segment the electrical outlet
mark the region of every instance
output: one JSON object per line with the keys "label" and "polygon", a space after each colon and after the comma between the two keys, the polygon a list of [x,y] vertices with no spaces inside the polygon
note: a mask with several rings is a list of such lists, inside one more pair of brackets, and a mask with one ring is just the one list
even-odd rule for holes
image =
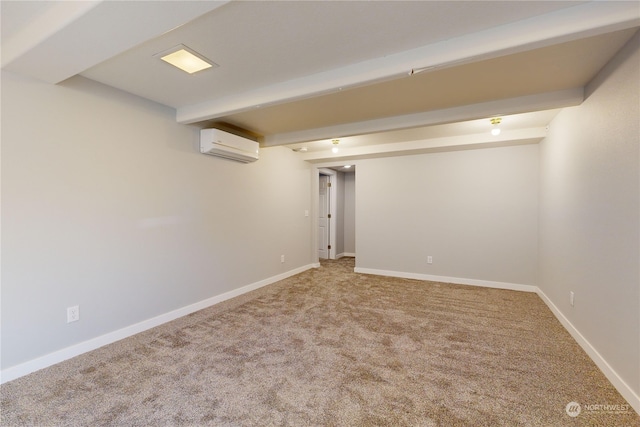
{"label": "electrical outlet", "polygon": [[67,307],[67,323],[69,323],[74,322],[79,320],[79,306],[75,306],[71,307]]}
{"label": "electrical outlet", "polygon": [[285,255],[281,255],[281,259],[280,257],[281,263],[283,263],[285,262]]}
{"label": "electrical outlet", "polygon": [[427,258],[427,262],[428,264],[432,264],[433,262],[433,258],[432,256],[428,256]]}
{"label": "electrical outlet", "polygon": [[573,291],[570,291],[570,304],[573,308],[574,304],[574,299],[575,295]]}

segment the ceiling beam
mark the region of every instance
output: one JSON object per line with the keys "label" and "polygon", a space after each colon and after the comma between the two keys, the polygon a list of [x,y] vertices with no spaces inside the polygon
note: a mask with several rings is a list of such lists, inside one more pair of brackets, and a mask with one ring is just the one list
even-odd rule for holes
{"label": "ceiling beam", "polygon": [[48,38],[53,36],[100,4],[102,0],[90,0],[92,1],[74,2],[49,2],[43,5],[39,12],[30,16],[29,25],[25,25],[9,37],[3,37],[2,42],[2,49],[1,62],[3,67],[11,63],[34,48]]}
{"label": "ceiling beam", "polygon": [[261,142],[262,146],[273,146],[338,138],[425,126],[429,126],[484,118],[560,108],[579,105],[584,99],[584,92],[583,87],[565,90],[481,103],[433,111],[338,125],[274,135],[265,136]]}
{"label": "ceiling beam", "polygon": [[547,134],[547,128],[530,128],[515,130],[505,130],[498,136],[493,136],[488,133],[435,138],[424,140],[382,144],[348,148],[340,147],[338,153],[332,153],[330,147],[326,150],[307,153],[299,153],[302,159],[311,163],[338,162],[358,160],[370,158],[422,154],[437,152],[499,147],[539,143]]}
{"label": "ceiling beam", "polygon": [[176,6],[176,2],[168,1],[113,1],[65,2],[48,3],[48,8],[8,40],[2,40],[2,65],[3,69],[30,76],[46,82],[56,84],[88,69],[95,65],[188,22],[229,2],[227,1],[185,1]]}
{"label": "ceiling beam", "polygon": [[217,118],[232,114],[331,93],[346,89],[388,80],[406,77],[412,69],[434,70],[531,50],[619,30],[631,28],[640,25],[640,12],[635,2],[590,2],[524,20],[432,44],[407,51],[288,81],[240,94],[202,103],[178,108],[176,118],[179,123],[189,124]]}

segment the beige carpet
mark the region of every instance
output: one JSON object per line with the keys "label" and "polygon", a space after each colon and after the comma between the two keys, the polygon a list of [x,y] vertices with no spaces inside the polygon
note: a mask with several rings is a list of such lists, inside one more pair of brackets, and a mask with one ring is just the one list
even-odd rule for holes
{"label": "beige carpet", "polygon": [[[301,426],[361,426],[378,425],[401,426],[640,426],[640,419],[535,294],[357,274],[353,273],[353,259],[343,258],[270,286],[3,385],[1,389],[1,424],[39,426],[253,426],[276,425]],[[567,403],[580,402],[582,411],[575,419],[564,412]],[[610,411],[592,405],[614,405],[627,410]]]}

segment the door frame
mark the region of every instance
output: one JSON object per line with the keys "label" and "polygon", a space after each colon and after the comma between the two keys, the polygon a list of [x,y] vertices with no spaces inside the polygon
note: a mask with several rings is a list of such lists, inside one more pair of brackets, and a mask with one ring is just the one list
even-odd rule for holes
{"label": "door frame", "polygon": [[[329,213],[331,216],[329,219],[329,245],[331,248],[328,252],[328,259],[335,259],[336,251],[336,222],[337,216],[336,212],[337,195],[335,190],[337,172],[333,170],[324,168],[318,168],[317,178],[318,180],[318,184],[316,188],[315,196],[317,200],[315,217],[317,222],[319,209],[319,175],[324,175],[329,176],[329,181],[331,184],[331,190],[329,190]],[[317,224],[316,226],[316,238],[318,233]]]}
{"label": "door frame", "polygon": [[[326,170],[333,174],[337,175],[337,172],[326,168],[331,167],[341,167],[348,164],[357,166],[359,162],[355,161],[333,161],[335,162],[330,162],[315,164],[311,164],[310,172],[311,176],[311,208],[310,212],[311,218],[311,259],[315,267],[320,267],[318,252],[318,223],[319,201],[319,177],[321,170]],[[334,199],[331,203],[335,210],[336,204]],[[332,214],[332,218],[336,218],[334,211]],[[333,191],[331,197],[336,197]],[[357,235],[356,237],[356,246],[357,244]],[[335,260],[335,251],[333,256]],[[332,240],[335,241],[335,236]]]}

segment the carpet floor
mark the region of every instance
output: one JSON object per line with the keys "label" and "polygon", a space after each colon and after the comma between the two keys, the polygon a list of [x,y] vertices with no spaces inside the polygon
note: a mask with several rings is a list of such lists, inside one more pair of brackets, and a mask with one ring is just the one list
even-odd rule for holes
{"label": "carpet floor", "polygon": [[[560,324],[538,296],[531,293],[356,274],[353,259],[342,258],[306,272],[2,385],[0,423],[4,426],[275,426],[639,426],[640,418]],[[570,401],[581,404],[581,412],[573,418],[565,410]]]}

